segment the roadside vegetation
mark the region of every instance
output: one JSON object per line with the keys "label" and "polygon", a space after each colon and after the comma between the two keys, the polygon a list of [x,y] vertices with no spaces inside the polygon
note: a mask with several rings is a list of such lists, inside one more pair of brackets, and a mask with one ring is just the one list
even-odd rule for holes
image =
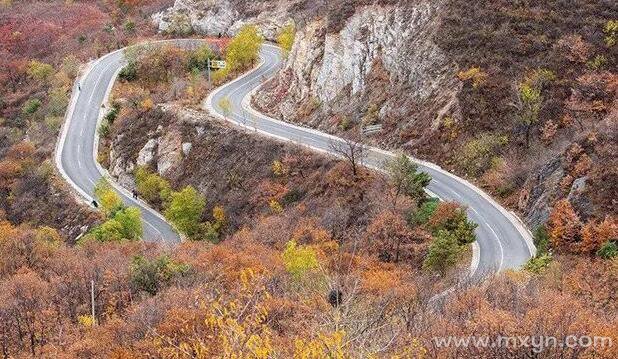
{"label": "roadside vegetation", "polygon": [[247,70],[257,63],[261,46],[264,40],[262,36],[254,25],[244,25],[231,40],[225,49],[225,53],[224,58],[226,62],[226,68],[215,71],[213,75],[213,80],[215,84],[220,84],[242,72]]}
{"label": "roadside vegetation", "polygon": [[[5,357],[221,357],[282,358],[367,357],[420,358],[468,355],[458,349],[438,347],[432,337],[494,332],[506,336],[529,334],[531,328],[544,335],[560,337],[571,333],[616,337],[618,279],[616,223],[614,217],[580,216],[571,201],[558,200],[548,222],[534,234],[539,254],[524,271],[501,274],[473,287],[459,276],[468,266],[467,249],[474,240],[475,227],[460,204],[430,198],[423,190],[431,179],[403,155],[391,163],[386,176],[361,167],[364,148],[349,142],[340,147],[342,162],[229,127],[193,110],[209,89],[204,61],[225,57],[229,67],[212,75],[215,82],[231,78],[255,64],[261,39],[255,27],[244,27],[222,52],[205,46],[191,52],[169,47],[134,52],[122,72],[100,132],[103,143],[100,162],[119,175],[189,239],[174,247],[140,241],[143,231],[138,208],[125,207],[114,189],[104,180],[96,185],[97,212],[77,203],[53,169],[51,153],[80,63],[126,44],[132,39],[151,34],[148,15],[165,5],[157,1],[73,2],[3,2],[7,17],[0,27],[0,267],[0,350]],[[541,84],[533,69],[513,89],[513,98],[520,98],[516,120],[523,126],[516,140],[534,147],[538,130],[546,128],[543,108],[550,104],[561,73]],[[485,175],[487,166],[503,169],[503,148],[514,141],[499,131],[475,132],[474,143],[463,147],[461,164],[480,177]],[[595,152],[587,144],[564,152],[564,165],[571,178],[565,186],[588,171]],[[618,356],[615,347],[546,350],[542,355],[614,358]],[[326,20],[330,31],[341,26],[354,8],[354,2],[336,2]],[[530,357],[530,348],[477,348],[474,357]],[[493,78],[485,65],[460,76],[472,88],[482,90]],[[186,17],[175,18],[168,33],[185,36],[193,31]],[[432,298],[452,282],[462,286],[438,306]],[[615,25],[609,23],[602,31],[605,46],[615,45]],[[614,59],[593,57],[585,66],[602,69]],[[279,40],[286,49],[296,30],[284,27]],[[373,107],[364,118],[374,122],[379,109]],[[451,133],[458,133],[460,124],[453,121]],[[515,189],[503,185],[505,197]]]}
{"label": "roadside vegetation", "polygon": [[192,186],[186,186],[178,191],[173,191],[170,186],[169,182],[158,175],[149,171],[147,167],[139,167],[135,172],[135,181],[138,194],[156,207],[160,209],[165,216],[176,228],[190,239],[195,240],[204,240],[216,243],[219,238],[219,231],[223,229],[226,219],[225,213],[222,207],[218,206],[213,207],[212,212],[212,221],[202,221],[206,205],[206,201],[201,194],[196,191]]}
{"label": "roadside vegetation", "polygon": [[140,209],[133,207],[126,207],[122,202],[120,197],[109,183],[105,179],[101,179],[95,188],[95,200],[97,201],[100,211],[102,211],[105,217],[105,221],[99,225],[93,228],[84,236],[80,239],[80,243],[93,239],[102,242],[129,240],[140,240],[143,233]]}
{"label": "roadside vegetation", "polygon": [[283,49],[285,56],[287,56],[291,50],[294,43],[296,32],[294,24],[288,24],[283,27],[279,32],[277,38],[277,42],[279,46]]}
{"label": "roadside vegetation", "polygon": [[144,3],[129,1],[106,2],[102,1],[80,2],[4,1],[0,7],[2,20],[0,28],[0,220],[8,220],[13,224],[28,223],[34,226],[47,226],[57,229],[63,237],[72,242],[87,229],[103,220],[100,215],[77,203],[54,169],[52,154],[58,133],[62,125],[75,79],[79,73],[81,65],[91,59],[126,45],[135,38],[154,35],[147,16],[165,2],[152,0]]}

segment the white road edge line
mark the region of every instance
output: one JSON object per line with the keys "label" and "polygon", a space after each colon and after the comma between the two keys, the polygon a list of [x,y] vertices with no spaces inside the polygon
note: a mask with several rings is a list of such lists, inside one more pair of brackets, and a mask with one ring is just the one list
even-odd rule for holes
{"label": "white road edge line", "polygon": [[[264,63],[262,58],[257,66],[252,70],[232,81],[227,83],[219,88],[212,91],[209,95],[203,102],[201,106],[212,115],[225,121],[246,129],[252,130],[271,138],[275,138],[284,142],[291,142],[313,150],[322,153],[337,157],[337,155],[323,149],[299,142],[267,132],[261,130],[253,126],[248,125],[222,115],[215,110],[212,101],[221,89],[242,80],[257,71]],[[479,266],[480,262],[480,245],[475,241],[472,245],[473,254],[469,268],[469,277],[474,277]],[[251,115],[259,118],[265,116],[251,107],[250,102],[251,97],[256,93],[260,86],[259,85],[243,98],[242,104],[242,108],[250,113]],[[272,120],[302,131],[308,131],[321,136],[325,135],[332,140],[341,141],[340,138],[308,128],[299,126],[278,120],[272,118]],[[426,189],[426,191],[431,197],[441,198],[431,191]],[[383,173],[384,169],[374,166],[366,166]],[[390,156],[394,154],[384,151],[377,151]],[[503,255],[500,262],[502,266]],[[419,160],[410,158],[416,162]],[[273,46],[265,44],[264,46]],[[492,228],[492,232],[495,233]]]}
{"label": "white road edge line", "polygon": [[[73,189],[76,200],[84,203],[92,207],[93,197],[88,194],[73,181],[68,175],[62,164],[62,154],[77,102],[81,93],[80,84],[83,79],[87,78],[95,65],[117,53],[133,47],[139,47],[168,42],[173,43],[183,42],[194,43],[207,43],[207,40],[193,39],[171,39],[146,42],[132,45],[113,51],[97,59],[89,61],[82,69],[73,84],[71,97],[69,105],[65,114],[65,120],[61,126],[60,135],[57,139],[54,152],[54,163],[61,176]],[[126,196],[132,198],[131,194],[125,189],[120,186],[113,180],[109,174],[105,175],[106,171],[101,172],[102,168],[96,159],[96,152],[93,151],[93,158],[101,175],[107,178],[111,185]],[[171,224],[164,219],[164,217],[154,210],[141,200],[136,200],[143,208],[164,221],[177,231],[182,241],[185,237]],[[112,88],[120,68],[112,77],[104,98],[104,104],[108,99]],[[94,148],[98,149],[98,128],[102,117],[100,114],[95,131],[95,137]]]}
{"label": "white road edge line", "polygon": [[[135,199],[131,193],[123,187],[118,184],[105,168],[102,167],[97,158],[100,138],[98,130],[110,104],[109,103],[109,97],[118,75],[124,66],[120,66],[113,74],[107,88],[102,103],[105,107],[99,107],[99,114],[96,125],[95,132],[95,136],[92,155],[96,167],[100,175],[117,190],[133,201],[138,203],[142,208],[169,225],[175,230],[182,240],[186,240],[184,236],[174,225],[170,223],[158,212],[152,208],[145,202],[140,199]],[[142,217],[144,223],[155,229],[163,239],[163,234],[144,218]],[[106,69],[111,65],[110,63]]]}
{"label": "white road edge line", "polygon": [[[201,42],[206,40],[192,39],[171,39],[137,44],[113,51],[94,61],[90,61],[86,66],[81,75],[74,83],[70,104],[65,116],[65,120],[61,129],[61,133],[56,143],[54,162],[61,175],[85,201],[89,205],[93,199],[75,183],[71,179],[63,168],[61,156],[68,131],[80,93],[78,85],[82,79],[86,78],[95,65],[110,56],[131,47],[137,47],[160,43],[185,41],[190,42]],[[513,225],[524,239],[532,258],[536,253],[536,249],[533,243],[531,234],[517,215],[499,205],[487,194],[466,180],[456,176],[429,162],[410,157],[415,162],[439,172],[461,183],[481,196],[502,213]],[[217,113],[212,105],[212,99],[221,89],[239,81],[259,70],[265,61],[261,60],[257,67],[228,83],[210,92],[209,96],[203,101],[203,107],[216,117],[245,128],[252,129],[261,134],[287,142],[296,142],[286,138],[269,133],[228,118]],[[98,128],[103,116],[100,112],[95,131],[95,138],[93,158],[98,170],[103,177],[107,178],[114,188],[131,198],[131,194],[125,189],[112,180],[108,172],[102,168],[96,159],[96,151],[98,147]],[[342,141],[338,137],[309,128],[295,125],[275,119],[270,120],[290,127],[316,134],[337,141]],[[248,93],[242,101],[242,108],[258,118],[264,116],[250,106],[250,99],[259,88],[257,85],[254,90]],[[477,271],[479,259],[479,251],[477,242],[473,247],[473,257],[470,269],[472,274]],[[104,98],[104,103],[107,103],[113,85],[120,69],[118,69],[112,77]],[[165,221],[164,217],[140,200],[136,201],[152,214]],[[390,152],[370,146],[369,149],[383,154],[387,156],[393,156]],[[301,144],[314,150],[333,155],[330,152],[307,144]],[[276,46],[264,43],[265,47],[276,48]],[[433,192],[427,191],[430,195],[435,196]]]}

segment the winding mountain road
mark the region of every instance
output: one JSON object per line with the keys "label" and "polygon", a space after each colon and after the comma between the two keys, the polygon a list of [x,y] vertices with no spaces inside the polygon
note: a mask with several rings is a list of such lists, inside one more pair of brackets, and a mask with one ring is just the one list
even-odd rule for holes
{"label": "winding mountain road", "polygon": [[[456,201],[467,206],[469,217],[479,225],[476,231],[477,242],[474,246],[472,263],[470,267],[472,277],[479,278],[506,269],[517,269],[535,254],[535,249],[530,234],[516,216],[499,205],[490,197],[472,184],[443,170],[439,166],[412,158],[419,165],[419,169],[431,175],[432,180],[428,188],[430,194],[438,197],[442,200]],[[336,155],[333,144],[342,143],[342,139],[331,135],[271,118],[260,113],[251,108],[250,101],[252,95],[264,81],[277,73],[283,64],[283,58],[280,48],[265,43],[260,53],[261,61],[260,65],[245,75],[213,91],[204,102],[203,107],[220,118],[240,126],[252,129],[262,134],[282,140],[296,143],[318,151]],[[386,162],[395,158],[396,154],[372,147],[368,147],[364,165],[383,171]],[[231,109],[223,109],[220,105],[222,99],[228,99],[231,103]]]}
{"label": "winding mountain road", "polygon": [[[107,100],[118,73],[126,63],[124,49],[120,49],[89,63],[80,78],[73,87],[73,91],[66,117],[55,151],[55,160],[56,166],[63,177],[89,205],[93,199],[95,185],[102,177],[106,177],[122,198],[125,205],[139,207],[143,220],[143,239],[151,241],[162,241],[168,243],[175,243],[180,242],[180,236],[165,220],[162,216],[144,202],[138,199],[134,199],[130,193],[113,181],[106,171],[96,162],[98,141],[97,129],[101,118],[108,112],[103,105]],[[187,48],[194,48],[204,43],[204,40],[183,39],[162,41],[142,44],[148,46],[158,46],[168,43]]]}
{"label": "winding mountain road", "polygon": [[[96,129],[101,118],[107,110],[101,107],[106,101],[118,73],[126,63],[123,49],[108,54],[91,63],[73,89],[73,94],[64,125],[56,149],[55,162],[61,174],[88,203],[92,202],[94,186],[100,178],[109,176],[96,160],[98,138]],[[471,276],[481,277],[501,270],[518,268],[536,253],[530,234],[516,216],[499,205],[486,194],[468,182],[445,171],[433,164],[414,159],[419,165],[419,169],[431,175],[432,180],[428,188],[431,194],[443,200],[452,200],[466,205],[471,219],[479,224],[471,268]],[[342,139],[311,129],[276,120],[260,113],[250,107],[250,97],[265,80],[277,73],[283,64],[281,49],[265,43],[260,53],[261,63],[256,68],[235,80],[213,91],[203,103],[205,109],[222,119],[277,139],[296,143],[318,151],[336,155],[333,151],[333,143],[341,143]],[[144,223],[143,239],[175,243],[180,241],[179,235],[159,214],[142,201],[133,199],[130,193],[115,183],[110,181],[127,205],[140,207]],[[397,155],[377,148],[368,147],[365,165],[382,171],[386,162]],[[203,44],[202,40],[171,40],[176,46],[193,47]],[[229,99],[232,105],[230,111],[224,110],[219,104],[223,98]],[[162,44],[167,41],[160,41],[150,45]]]}

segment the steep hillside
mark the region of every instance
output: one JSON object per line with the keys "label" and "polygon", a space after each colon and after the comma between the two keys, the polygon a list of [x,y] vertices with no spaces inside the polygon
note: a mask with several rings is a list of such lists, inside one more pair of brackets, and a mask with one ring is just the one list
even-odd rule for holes
{"label": "steep hillside", "polygon": [[[393,208],[391,185],[387,179],[366,170],[354,181],[346,163],[335,161],[291,145],[286,145],[258,135],[232,128],[202,112],[180,108],[172,104],[166,104],[135,116],[122,116],[115,122],[112,136],[110,169],[127,188],[141,189],[138,171],[144,167],[168,181],[173,189],[192,186],[207,200],[203,220],[214,222],[217,209],[225,213],[225,225],[219,230],[214,242],[227,241],[249,229],[260,236],[255,240],[281,250],[288,241],[295,238],[301,243],[332,239],[345,251],[355,252],[360,251],[373,258],[420,270],[432,235],[420,226],[408,227],[406,223],[415,205],[413,199],[402,200]],[[468,265],[469,257],[461,256],[462,266]],[[155,200],[152,204],[163,210],[164,204]],[[202,236],[197,240],[208,240],[207,236]]]}
{"label": "steep hillside", "polygon": [[[616,214],[616,49],[612,19],[616,19],[616,4],[600,1],[514,2],[510,1],[298,0],[177,0],[171,9],[168,0],[66,1],[0,1],[0,354],[6,358],[492,358],[618,358],[618,226]],[[193,36],[193,31],[231,35],[248,22],[257,23],[272,41],[293,22],[296,32],[284,71],[255,97],[254,104],[277,117],[347,135],[368,124],[382,123],[384,130],[366,139],[385,147],[397,147],[438,162],[482,184],[509,205],[526,213],[529,224],[548,223],[534,234],[538,255],[521,270],[500,273],[476,284],[466,279],[475,227],[459,204],[428,199],[423,190],[427,180],[403,155],[392,165],[388,176],[228,125],[197,109],[212,87],[256,65],[256,29],[247,26],[237,38],[213,40],[216,46],[185,50],[169,46],[127,52],[130,62],[121,72],[100,128],[99,162],[125,187],[157,209],[188,239],[176,245],[143,242],[139,209],[124,207],[112,188],[101,181],[94,192],[101,204],[99,212],[77,201],[50,162],[74,78],[86,61],[122,46],[151,37]],[[207,63],[232,47],[229,69],[206,75]],[[449,340],[473,341],[479,345],[464,347]],[[152,19],[163,32],[156,36]]]}
{"label": "steep hillside", "polygon": [[[578,1],[576,5],[557,2],[529,4],[506,1],[477,2],[444,0],[440,1],[339,1],[332,2],[274,1],[255,2],[249,7],[233,2],[203,2],[179,1],[164,15],[185,14],[196,31],[232,33],[243,23],[254,23],[261,27],[267,38],[275,40],[272,29],[293,21],[296,27],[296,37],[283,72],[254,97],[254,105],[275,117],[337,133],[357,132],[365,125],[381,124],[384,130],[366,139],[384,147],[405,149],[411,154],[434,161],[455,172],[474,180],[512,208],[522,213],[527,223],[533,228],[547,221],[553,205],[558,199],[569,198],[582,219],[600,219],[617,212],[616,133],[616,59],[618,46],[612,44],[611,20],[618,18],[618,7],[612,1]],[[215,28],[199,27],[218,13],[217,6],[227,9],[227,22]]]}
{"label": "steep hillside", "polygon": [[36,226],[47,226],[57,229],[72,242],[90,226],[100,220],[100,216],[86,207],[80,205],[68,188],[56,173],[51,159],[58,134],[63,122],[74,79],[79,73],[82,64],[111,50],[127,45],[130,41],[155,34],[147,15],[169,5],[166,1],[148,1],[137,6],[132,2],[119,1],[112,3],[104,1],[75,2],[1,1],[0,6],[0,220],[7,220],[16,225],[27,223]]}
{"label": "steep hillside", "polygon": [[[383,124],[383,131],[368,139],[383,146],[406,148],[412,154],[435,161],[458,173],[473,179],[502,199],[508,205],[523,212],[528,223],[534,227],[548,219],[550,208],[556,199],[570,197],[583,218],[600,217],[616,211],[616,173],[603,164],[615,162],[616,123],[615,114],[615,73],[607,71],[615,67],[616,46],[606,47],[602,29],[607,22],[618,15],[609,3],[584,6],[578,11],[541,5],[535,8],[493,3],[489,7],[454,2],[417,3],[390,7],[375,6],[359,8],[338,33],[329,33],[324,20],[318,20],[299,30],[284,73],[269,86],[270,91],[254,100],[257,105],[278,117],[335,132],[358,131],[360,127],[376,123]],[[522,88],[532,82],[538,83],[545,72],[549,78],[539,88],[538,112],[527,126],[521,95]],[[578,145],[591,161],[574,173],[567,152]],[[543,14],[556,11],[562,20],[554,29]],[[489,18],[498,19],[495,24],[487,23]],[[580,29],[581,34],[571,34],[572,29]],[[544,29],[552,29],[553,33],[543,34]]]}

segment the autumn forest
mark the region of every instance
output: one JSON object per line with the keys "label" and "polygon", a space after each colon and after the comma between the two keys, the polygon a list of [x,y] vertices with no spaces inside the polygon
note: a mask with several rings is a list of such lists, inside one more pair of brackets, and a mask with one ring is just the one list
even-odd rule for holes
{"label": "autumn forest", "polygon": [[[335,1],[327,6],[304,1],[284,1],[292,23],[279,28],[271,37],[254,7],[273,11],[273,3],[262,0],[248,6],[225,0],[238,16],[258,20],[223,34],[199,32],[181,12],[164,31],[153,24],[152,16],[174,5],[172,0],[0,1],[0,355],[4,358],[515,358],[618,358],[618,71],[618,9],[607,2],[600,5],[588,1],[506,4],[501,1],[473,13],[461,0],[442,1],[449,12],[435,41],[456,64],[448,80],[457,83],[460,114],[477,122],[444,119],[430,132],[430,120],[408,133],[368,139],[374,145],[387,145],[399,155],[381,171],[362,166],[364,147],[345,141],[334,157],[232,125],[205,112],[201,106],[208,93],[254,67],[265,36],[290,57],[310,19],[327,22],[327,32],[340,31],[332,17],[344,20],[365,6],[409,6],[405,1]],[[126,51],[127,63],[119,73],[98,129],[97,161],[111,176],[96,183],[94,194],[97,209],[82,200],[62,177],[53,159],[74,87],[89,62],[119,48],[148,41],[176,38],[203,39],[205,44],[188,49],[171,44]],[[537,253],[519,269],[469,276],[478,227],[463,204],[438,199],[425,190],[432,179],[403,153],[416,155],[437,163],[487,191],[499,203],[523,219],[532,234]],[[381,115],[371,104],[386,101],[388,76],[375,71],[366,80],[378,88],[328,108],[314,100],[295,108],[296,122],[334,121],[329,133],[350,135]],[[139,208],[126,206],[109,181],[114,180],[156,211],[179,232],[182,242],[145,241]],[[602,345],[544,346],[542,350],[530,345],[443,345],[438,338],[565,337],[604,338]],[[586,32],[557,26],[549,36],[539,35],[555,4],[579,7],[586,13]],[[283,78],[296,75],[289,67],[263,88],[283,103]],[[400,114],[384,121],[384,128],[427,109],[401,100]],[[511,29],[531,47],[526,56],[498,37]],[[226,60],[227,67],[207,75],[211,62]],[[514,130],[497,118],[516,118],[519,126]],[[493,12],[513,27],[493,25]],[[425,124],[428,137],[411,141]],[[538,162],[548,154],[556,155],[550,165]]]}

